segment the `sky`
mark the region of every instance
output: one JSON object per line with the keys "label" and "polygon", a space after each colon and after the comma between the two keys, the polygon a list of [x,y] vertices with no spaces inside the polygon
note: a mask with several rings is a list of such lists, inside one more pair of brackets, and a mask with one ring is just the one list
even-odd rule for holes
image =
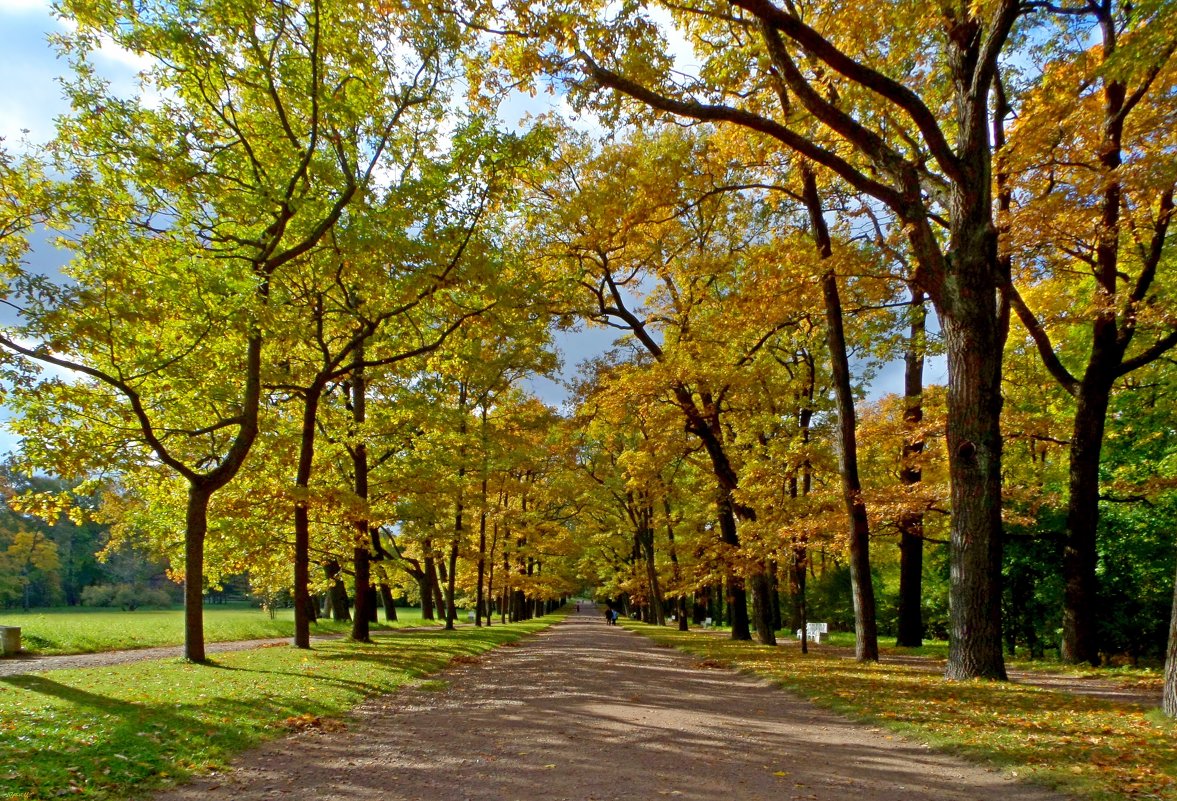
{"label": "sky", "polygon": [[[0,0],[0,136],[9,150],[20,150],[23,139],[36,144],[52,137],[54,118],[68,111],[68,105],[63,98],[59,79],[68,69],[49,44],[51,33],[65,31],[64,23],[53,16],[48,3],[41,0]],[[557,335],[557,344],[562,353],[565,379],[573,377],[580,363],[613,347],[616,331],[584,327],[579,332],[562,332]],[[116,85],[133,86],[136,73],[145,65],[132,54],[111,47],[102,51],[95,61],[101,73]],[[514,125],[523,114],[538,114],[560,106],[560,99],[542,94],[534,99],[521,96],[512,100],[503,111],[504,120]],[[868,393],[871,398],[902,391],[903,364],[895,362],[884,367],[873,381]],[[563,382],[535,378],[529,387],[547,403],[562,407],[570,398]],[[672,48],[676,53],[676,69],[691,71],[692,56],[682,38],[672,38]],[[943,359],[930,361],[924,379],[929,383],[942,383],[946,376]],[[0,425],[0,454],[12,450],[17,443],[10,432]],[[4,420],[4,411],[0,408],[0,423]]]}

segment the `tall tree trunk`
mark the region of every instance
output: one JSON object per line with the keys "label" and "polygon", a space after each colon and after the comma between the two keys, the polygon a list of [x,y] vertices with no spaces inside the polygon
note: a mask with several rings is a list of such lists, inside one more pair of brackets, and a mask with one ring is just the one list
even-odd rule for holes
{"label": "tall tree trunk", "polygon": [[[446,608],[444,599],[441,589],[441,581],[439,577],[439,566],[434,555],[431,539],[425,541],[427,556],[425,560],[425,571],[436,614],[445,617]],[[440,565],[440,569],[444,571],[444,563]]]}
{"label": "tall tree trunk", "polygon": [[765,645],[777,645],[775,631],[772,626],[773,614],[771,606],[773,598],[771,576],[767,563],[757,561],[752,572],[747,581],[751,585],[753,614],[752,619],[756,628],[758,641]]}
{"label": "tall tree trunk", "polygon": [[1172,718],[1177,718],[1177,579],[1174,583],[1173,603],[1171,611],[1164,679],[1162,703],[1162,709],[1165,715]]}
{"label": "tall tree trunk", "polygon": [[[985,278],[996,260],[996,239],[985,212],[985,224],[954,226],[952,250],[957,267],[939,309],[948,355],[947,439],[952,499],[950,595],[951,640],[946,674],[949,679],[1006,678],[1001,633],[1001,570],[1002,564],[1001,481],[1000,378],[1003,337],[999,327],[992,280]],[[955,205],[979,206],[981,199],[956,197],[966,193],[955,193]],[[987,175],[977,177],[976,186],[987,186]],[[988,191],[978,189],[976,195],[984,195],[987,207]],[[959,219],[967,215],[963,210],[953,216]]]}
{"label": "tall tree trunk", "polygon": [[451,543],[449,555],[446,597],[447,607],[445,628],[452,631],[455,627],[456,611],[456,567],[459,554],[459,546],[456,540]]}
{"label": "tall tree trunk", "polygon": [[[370,622],[375,613],[370,583],[371,571],[371,554],[369,543],[373,537],[366,515],[354,522],[354,532],[355,542],[353,555],[355,584],[356,613],[354,617],[351,636],[354,641],[370,642]],[[355,350],[355,361],[349,386],[353,428],[357,432],[361,432],[366,421],[366,379],[362,367],[365,354],[364,346],[362,341]],[[367,447],[362,437],[350,448],[353,467],[353,486],[356,496],[366,508],[369,496],[369,465]]]}
{"label": "tall tree trunk", "polygon": [[[905,439],[899,478],[904,487],[911,487],[921,482],[922,470],[919,459],[924,449],[924,439],[920,428],[923,417],[922,401],[926,314],[923,291],[913,287],[910,308],[911,317],[907,350],[905,357],[904,403],[904,425]],[[900,533],[900,575],[897,630],[897,646],[920,647],[923,643],[922,596],[923,546],[923,512],[913,510],[902,512],[898,522]]]}
{"label": "tall tree trunk", "polygon": [[449,565],[447,585],[446,630],[453,630],[455,626],[456,612],[456,567],[460,543],[464,533],[464,496],[466,469],[466,435],[468,431],[467,418],[468,388],[465,381],[459,381],[458,411],[460,416],[459,431],[460,442],[458,452],[458,481],[457,496],[455,500],[455,514],[454,535],[449,554]]}
{"label": "tall tree trunk", "polygon": [[202,663],[206,661],[203,627],[203,567],[204,543],[207,533],[207,516],[209,503],[213,492],[200,482],[189,481],[186,515],[185,554],[185,582],[184,586],[185,608],[185,646],[184,651],[185,659],[191,662]]}
{"label": "tall tree trunk", "polygon": [[370,584],[371,574],[370,555],[365,543],[354,548],[353,555],[354,578],[355,584],[354,598],[355,612],[353,617],[351,638],[358,642],[370,642],[370,622],[375,612],[373,595]]}
{"label": "tall tree trunk", "polygon": [[[190,662],[203,663],[207,661],[203,629],[204,549],[208,525],[208,508],[213,494],[233,479],[244,462],[257,436],[261,388],[262,335],[256,332],[249,337],[246,354],[245,387],[238,431],[225,456],[215,469],[201,475],[185,467],[169,455],[160,443],[156,451],[160,458],[182,473],[188,482],[185,539],[184,629],[185,633],[184,658]],[[268,280],[259,291],[264,298],[268,294]]]}
{"label": "tall tree trunk", "polygon": [[650,588],[649,606],[650,610],[649,622],[660,626],[665,625],[665,614],[663,597],[657,572],[655,557],[654,530],[654,518],[653,509],[648,502],[643,504],[639,511],[639,518],[640,522],[638,538],[640,543],[647,581]]}
{"label": "tall tree trunk", "polygon": [[432,581],[428,572],[423,571],[418,578],[419,593],[421,597],[422,615],[422,619],[431,621],[435,619],[434,610],[432,588]]}
{"label": "tall tree trunk", "polygon": [[[744,579],[729,567],[724,583],[726,591],[725,596],[729,611],[733,640],[751,640],[751,633]],[[736,518],[730,494],[721,497],[717,503],[717,514],[722,542],[734,548],[740,546],[736,530]]]}
{"label": "tall tree trunk", "polygon": [[475,625],[481,628],[484,614],[489,625],[490,610],[483,611],[487,595],[484,591],[484,581],[486,577],[487,559],[487,540],[486,536],[487,526],[488,480],[489,464],[487,422],[488,411],[485,401],[480,408],[481,418],[482,473],[480,482],[479,545],[476,582]]}
{"label": "tall tree trunk", "polygon": [[[843,323],[843,312],[835,273],[832,267],[827,270],[822,279],[827,338],[838,417],[836,432],[843,500],[849,520],[849,549],[856,638],[856,658],[861,661],[878,661],[878,651],[875,600],[869,558],[869,524],[859,476],[857,453],[856,416]],[[805,165],[802,169],[803,192],[818,253],[824,263],[832,256],[832,245],[812,169]]]}
{"label": "tall tree trunk", "polygon": [[324,565],[324,570],[329,582],[329,591],[332,610],[332,617],[335,622],[349,622],[351,618],[346,587],[341,578],[341,567],[338,562],[333,559]]}
{"label": "tall tree trunk", "polygon": [[385,622],[393,622],[397,621],[397,613],[395,605],[395,600],[390,586],[387,582],[381,581],[378,586],[382,605],[385,611]]}
{"label": "tall tree trunk", "polygon": [[296,491],[293,514],[294,532],[294,582],[293,597],[295,622],[293,645],[297,648],[310,649],[310,619],[307,613],[309,594],[309,528],[308,491],[313,468],[317,412],[324,387],[321,382],[315,381],[306,390],[304,395],[300,434],[300,444],[295,485]]}
{"label": "tall tree trunk", "polygon": [[675,617],[679,631],[688,631],[687,608],[687,598],[681,586],[681,572],[677,556],[671,504],[668,497],[663,497],[663,511],[667,532],[669,556],[672,567],[672,575],[676,596]]}
{"label": "tall tree trunk", "polygon": [[1078,396],[1070,449],[1069,498],[1067,514],[1067,534],[1063,555],[1064,594],[1063,633],[1060,649],[1062,660],[1074,663],[1085,662],[1095,665],[1099,662],[1095,608],[1098,586],[1096,574],[1099,509],[1099,470],[1107,411],[1110,403],[1111,380],[1105,380],[1090,364]]}

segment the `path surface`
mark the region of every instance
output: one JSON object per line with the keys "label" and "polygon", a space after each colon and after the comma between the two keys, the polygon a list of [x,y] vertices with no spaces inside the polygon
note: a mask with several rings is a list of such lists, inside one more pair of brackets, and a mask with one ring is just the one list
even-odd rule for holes
{"label": "path surface", "polygon": [[412,689],[365,702],[348,720],[346,731],[313,730],[281,739],[242,755],[231,772],[207,777],[157,796],[156,801],[295,799],[409,801],[510,800],[647,801],[654,799],[769,801],[842,801],[856,796],[863,801],[962,801],[1000,798],[1004,801],[1062,801],[1062,796],[1021,784],[908,741],[848,721],[750,677],[726,670],[706,669],[695,659],[603,622],[590,607],[515,647],[504,647],[441,674],[446,690]]}
{"label": "path surface", "polygon": [[[1113,702],[1150,707],[1160,707],[1162,690],[1154,687],[1142,687],[1115,680],[1031,671],[1009,670],[1011,681],[1057,691],[1094,697]],[[42,656],[25,654],[0,658],[0,677],[62,669],[100,667],[152,659],[179,658],[183,656],[183,646],[163,646],[85,654]],[[882,663],[901,664],[914,670],[943,673],[946,661],[923,656],[885,655],[881,659]],[[290,637],[205,644],[207,653],[235,651],[290,642]],[[847,658],[853,658],[853,649],[835,646],[810,644],[811,650],[831,652]],[[313,636],[312,641],[341,638],[340,633]],[[790,638],[781,638],[780,642],[785,648],[798,643]],[[395,629],[399,632],[433,629],[428,627]]]}
{"label": "path surface", "polygon": [[[38,656],[24,654],[0,659],[0,676],[6,676],[63,669],[98,667],[155,659],[179,658],[184,656],[183,646],[162,646],[156,647],[110,651],[86,654]],[[206,643],[205,649],[207,653],[237,651],[291,642],[291,637]],[[339,638],[344,635],[331,634],[312,637],[312,641]]]}

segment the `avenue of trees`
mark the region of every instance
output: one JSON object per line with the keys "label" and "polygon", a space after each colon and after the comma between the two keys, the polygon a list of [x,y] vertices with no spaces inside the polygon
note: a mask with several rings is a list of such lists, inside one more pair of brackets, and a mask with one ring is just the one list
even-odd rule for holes
{"label": "avenue of trees", "polygon": [[[482,623],[530,616],[587,586],[650,622],[724,620],[734,637],[767,644],[817,618],[854,629],[858,659],[876,660],[881,636],[912,647],[931,634],[949,639],[948,678],[1005,678],[1004,655],[1017,649],[1074,662],[1167,657],[1166,712],[1177,716],[1177,497],[1174,493],[1174,187],[1177,182],[1177,6],[1170,0],[1095,0],[856,4],[779,1],[344,4],[322,0],[113,4],[74,0],[63,7],[78,25],[60,44],[71,63],[71,108],[52,142],[7,149],[0,161],[0,246],[6,272],[3,366],[24,468],[84,482],[74,494],[102,498],[85,516],[163,560],[185,584],[187,658],[204,661],[201,598],[228,577],[245,574],[257,590],[292,597],[301,648],[324,592],[340,615],[354,598],[353,637],[365,640],[378,603],[405,593],[452,626],[462,604]],[[614,350],[582,365],[565,409],[548,408],[528,391],[530,378],[557,375],[554,331],[599,326],[619,335]],[[117,95],[89,63],[94,49],[110,40],[150,60],[138,96]],[[560,93],[570,110],[507,127],[498,105],[530,90]],[[46,271],[26,241],[35,232],[57,236],[66,266]],[[60,497],[14,492],[9,504],[21,514],[60,515]],[[901,364],[900,392],[867,395],[872,379]],[[928,362],[948,365],[945,386],[926,380]]]}

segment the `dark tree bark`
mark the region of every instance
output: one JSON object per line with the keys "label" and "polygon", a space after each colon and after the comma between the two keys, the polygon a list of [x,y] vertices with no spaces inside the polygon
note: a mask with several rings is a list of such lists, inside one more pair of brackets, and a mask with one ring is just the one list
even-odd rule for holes
{"label": "dark tree bark", "polygon": [[[374,598],[370,592],[371,566],[371,555],[369,543],[373,536],[366,517],[354,521],[355,545],[353,555],[355,583],[356,613],[354,617],[351,635],[352,639],[359,642],[370,642],[370,621],[375,618]],[[364,343],[361,339],[355,346],[356,362],[352,369],[349,388],[352,421],[356,430],[361,430],[366,420],[367,382],[363,371]],[[353,470],[353,489],[358,499],[366,505],[369,495],[369,474],[370,468],[366,443],[362,439],[349,448]]]}
{"label": "dark tree bark", "polygon": [[475,623],[477,627],[482,627],[484,615],[489,626],[490,616],[489,610],[483,610],[488,593],[483,589],[486,579],[487,557],[487,537],[488,471],[488,439],[487,430],[488,414],[487,405],[484,401],[480,408],[481,422],[482,464],[482,473],[480,485],[479,538],[476,584]]}
{"label": "dark tree bark", "polygon": [[[905,440],[899,477],[902,484],[908,487],[918,484],[922,478],[922,470],[918,460],[924,449],[924,439],[920,430],[923,417],[922,400],[926,313],[923,292],[912,287],[911,318],[907,350],[905,354],[904,411]],[[923,513],[918,511],[910,511],[902,514],[898,522],[900,533],[900,578],[897,629],[897,646],[920,647],[923,643],[922,596],[923,540]]]}
{"label": "dark tree bark", "polygon": [[1162,707],[1164,714],[1171,718],[1177,718],[1177,579],[1174,583],[1174,591],[1169,630],[1163,690]]}
{"label": "dark tree bark", "polygon": [[390,585],[383,581],[381,581],[378,586],[381,603],[385,611],[385,622],[394,622],[398,620],[395,602]]}
{"label": "dark tree bark", "polygon": [[196,482],[190,482],[186,515],[185,550],[185,582],[184,586],[185,608],[185,659],[201,664],[206,661],[203,631],[203,597],[204,593],[203,570],[204,543],[207,533],[207,512],[212,492]]}
{"label": "dark tree bark", "polygon": [[[729,612],[733,640],[751,640],[751,633],[746,591],[743,577],[729,568],[724,583],[725,592],[724,596]],[[717,500],[717,512],[721,541],[734,549],[739,547],[739,540],[736,531],[736,517],[730,494]]]}
{"label": "dark tree bark", "polygon": [[457,496],[455,500],[455,513],[454,534],[449,553],[449,565],[447,583],[447,600],[445,629],[451,630],[455,629],[456,611],[456,569],[460,543],[464,533],[464,515],[465,507],[464,488],[466,472],[465,458],[466,454],[465,437],[468,431],[467,418],[468,387],[465,381],[459,381],[458,411],[460,416],[459,427],[460,443],[459,448],[458,483]]}
{"label": "dark tree bark", "polygon": [[[838,414],[836,436],[843,500],[849,521],[849,541],[851,576],[856,638],[856,658],[861,661],[878,661],[878,649],[875,601],[869,555],[869,524],[858,471],[856,418],[840,297],[836,276],[831,268],[822,277],[823,298],[825,307],[827,342],[831,364],[831,373]],[[816,176],[807,164],[802,168],[803,196],[809,216],[813,235],[820,258],[824,263],[832,256],[832,245],[817,187]]]}
{"label": "dark tree bark", "polygon": [[329,591],[332,619],[336,622],[350,622],[351,618],[349,597],[341,576],[342,569],[338,561],[332,560],[324,564],[324,570],[329,582],[328,593]]}

